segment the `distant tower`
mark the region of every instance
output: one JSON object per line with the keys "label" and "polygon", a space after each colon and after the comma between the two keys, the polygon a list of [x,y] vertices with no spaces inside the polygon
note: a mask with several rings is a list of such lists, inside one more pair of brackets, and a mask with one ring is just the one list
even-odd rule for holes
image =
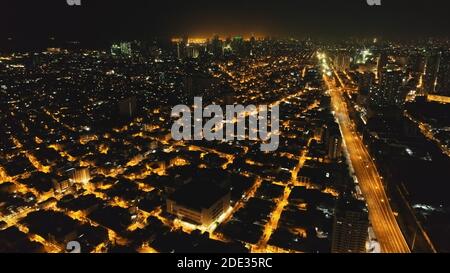
{"label": "distant tower", "polygon": [[180,42],[179,40],[177,43],[177,58],[180,60],[186,59],[187,53],[188,37],[184,35]]}
{"label": "distant tower", "polygon": [[368,214],[365,203],[361,201],[353,199],[348,199],[344,197],[338,201],[335,211],[333,227],[332,248],[332,253],[361,253],[365,252],[365,244],[368,237],[368,231],[369,223]]}

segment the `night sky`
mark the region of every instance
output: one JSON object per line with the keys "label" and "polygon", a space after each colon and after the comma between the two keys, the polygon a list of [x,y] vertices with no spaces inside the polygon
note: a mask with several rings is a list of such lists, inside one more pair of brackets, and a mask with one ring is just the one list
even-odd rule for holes
{"label": "night sky", "polygon": [[307,36],[320,37],[371,36],[375,35],[388,37],[450,36],[450,18],[445,0],[382,0],[382,7],[372,7],[367,5],[366,0],[277,0],[270,1],[258,0],[223,0],[219,1],[185,0],[144,1],[140,0],[81,0],[82,5],[78,7],[68,6],[65,0],[2,0],[0,4],[0,41],[12,36],[17,43],[36,43],[51,36],[61,39],[73,39],[91,42],[106,41],[114,39],[141,38],[156,36],[170,36],[188,34],[192,36],[218,33],[223,35],[248,34],[303,37]]}

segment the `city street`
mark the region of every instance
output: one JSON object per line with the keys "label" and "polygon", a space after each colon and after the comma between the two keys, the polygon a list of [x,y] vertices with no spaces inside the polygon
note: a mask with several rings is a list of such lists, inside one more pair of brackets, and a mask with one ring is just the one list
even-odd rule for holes
{"label": "city street", "polygon": [[[331,88],[330,92],[332,100],[332,104],[341,129],[347,150],[361,189],[368,205],[370,219],[377,237],[381,245],[383,252],[390,253],[409,253],[409,248],[397,223],[381,181],[381,177],[378,173],[376,168],[361,139],[355,131],[352,122],[349,117],[342,93],[339,89]],[[328,86],[330,87],[330,81],[326,80]]]}

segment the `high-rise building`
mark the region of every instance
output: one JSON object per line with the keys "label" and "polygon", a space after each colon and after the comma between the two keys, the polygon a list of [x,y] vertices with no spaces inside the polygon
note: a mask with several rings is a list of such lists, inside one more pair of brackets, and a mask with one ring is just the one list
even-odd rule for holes
{"label": "high-rise building", "polygon": [[234,54],[241,57],[249,55],[249,44],[245,42],[243,38],[241,36],[237,36],[233,38],[231,42],[231,47]]}
{"label": "high-rise building", "polygon": [[408,59],[407,69],[409,73],[418,74],[423,74],[424,72],[425,66],[425,62],[426,60],[424,55],[420,53],[413,53],[415,54],[411,54]]}
{"label": "high-rise building", "polygon": [[52,179],[53,187],[54,192],[59,194],[66,193],[71,193],[76,192],[77,188],[78,188],[76,183],[72,180],[68,180],[57,181],[56,179]]}
{"label": "high-rise building", "polygon": [[332,246],[331,253],[361,253],[365,252],[365,244],[368,237],[368,232],[369,222],[367,209],[364,201],[343,197],[343,198],[338,201],[335,211],[333,226]]}
{"label": "high-rise building", "polygon": [[437,82],[437,77],[438,75],[441,56],[441,52],[431,52],[427,57],[425,72],[423,79],[423,93],[426,94],[435,94]]}
{"label": "high-rise building", "polygon": [[218,35],[215,35],[211,41],[210,46],[210,53],[214,55],[214,57],[221,57],[223,54],[223,44],[221,40],[220,40]]}
{"label": "high-rise building", "polygon": [[82,183],[84,184],[89,182],[90,178],[90,173],[88,168],[78,168],[73,171],[72,181],[76,183]]}
{"label": "high-rise building", "polygon": [[327,147],[327,157],[330,159],[336,159],[342,156],[342,137],[340,132],[339,127],[336,123],[329,123],[331,124],[327,124],[324,128],[324,138],[323,136],[325,146]]}
{"label": "high-rise building", "polygon": [[328,149],[328,157],[331,159],[336,159],[342,156],[342,138],[341,136],[337,134],[333,134],[330,138],[329,140]]}
{"label": "high-rise building", "polygon": [[366,95],[368,94],[373,83],[374,78],[373,74],[369,72],[366,72],[361,75],[360,76],[358,80],[358,90],[360,94]]}
{"label": "high-rise building", "polygon": [[112,44],[111,49],[111,54],[114,56],[131,56],[132,54],[132,46],[131,42],[122,42],[118,43]]}
{"label": "high-rise building", "polygon": [[388,65],[383,68],[381,72],[381,75],[379,87],[381,92],[381,98],[377,98],[381,105],[385,104],[389,106],[400,106],[404,103],[406,94],[403,94],[402,86],[403,80],[403,72],[397,67],[392,65]]}
{"label": "high-rise building", "polygon": [[131,118],[135,116],[137,107],[137,100],[135,96],[133,96],[128,98],[127,98],[119,102],[119,112],[120,116],[128,118]]}
{"label": "high-rise building", "polygon": [[256,39],[253,35],[250,39],[250,44],[249,42],[250,50],[250,56],[253,56],[255,53],[256,47],[257,41],[256,43]]}
{"label": "high-rise building", "polygon": [[186,48],[186,53],[187,58],[190,58],[195,59],[199,57],[200,53],[200,46],[196,44],[188,44]]}
{"label": "high-rise building", "polygon": [[383,52],[384,53],[381,53],[378,59],[377,64],[377,75],[380,80],[381,76],[383,70],[388,63],[389,59],[388,55],[387,54]]}
{"label": "high-rise building", "polygon": [[186,36],[185,35],[182,39],[177,41],[176,44],[177,57],[180,61],[181,60],[185,59],[187,55],[187,51],[188,37]]}
{"label": "high-rise building", "polygon": [[177,190],[166,199],[166,206],[167,212],[175,216],[181,220],[193,223],[198,225],[209,226],[221,216],[230,206],[230,190],[221,188],[213,183],[208,183],[192,182]]}
{"label": "high-rise building", "polygon": [[127,56],[131,56],[132,52],[132,50],[131,43],[129,42],[122,42],[120,45],[122,54]]}
{"label": "high-rise building", "polygon": [[411,54],[408,58],[406,71],[411,80],[412,80],[411,83],[416,86],[420,86],[421,81],[424,73],[426,61],[425,57],[422,53],[418,52]]}
{"label": "high-rise building", "polygon": [[446,51],[442,53],[439,68],[437,79],[436,92],[438,95],[445,96],[450,96],[450,51]]}

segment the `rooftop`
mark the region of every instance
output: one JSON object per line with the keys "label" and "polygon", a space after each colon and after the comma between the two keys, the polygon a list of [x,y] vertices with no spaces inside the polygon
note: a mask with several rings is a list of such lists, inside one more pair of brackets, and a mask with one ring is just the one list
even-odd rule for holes
{"label": "rooftop", "polygon": [[229,192],[229,190],[220,187],[212,183],[204,182],[192,182],[185,185],[171,195],[169,199],[170,199],[184,206],[199,210],[210,207]]}

